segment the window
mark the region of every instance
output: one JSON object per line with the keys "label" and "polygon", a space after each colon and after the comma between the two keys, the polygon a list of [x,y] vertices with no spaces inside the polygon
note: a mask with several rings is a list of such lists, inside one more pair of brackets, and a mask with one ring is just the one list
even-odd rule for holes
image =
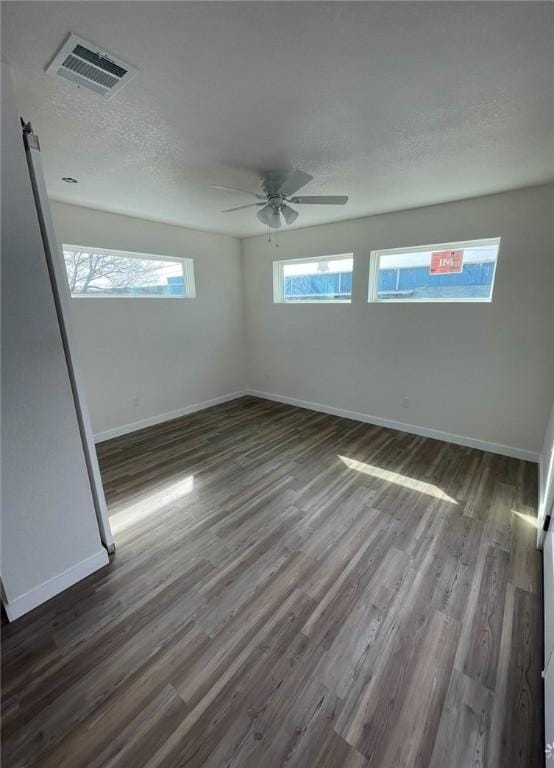
{"label": "window", "polygon": [[458,301],[491,302],[500,238],[491,239],[375,251],[371,255],[369,290],[368,300],[378,302],[454,302]]}
{"label": "window", "polygon": [[280,261],[274,262],[274,302],[281,303],[351,303],[353,258],[353,254],[342,254],[317,258]]}
{"label": "window", "polygon": [[186,259],[68,245],[63,245],[63,252],[70,291],[73,297],[195,297],[195,290],[193,263],[192,259]]}

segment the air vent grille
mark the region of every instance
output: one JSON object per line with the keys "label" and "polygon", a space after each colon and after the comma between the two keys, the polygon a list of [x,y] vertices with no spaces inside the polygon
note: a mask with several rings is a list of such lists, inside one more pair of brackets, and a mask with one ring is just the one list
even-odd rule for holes
{"label": "air vent grille", "polygon": [[47,73],[93,91],[108,98],[121,89],[137,72],[136,68],[112,56],[107,52],[71,33],[46,70]]}
{"label": "air vent grille", "polygon": [[126,74],[127,70],[108,59],[78,44],[73,50],[73,53],[77,56],[104,70],[113,74],[118,78],[122,77]]}
{"label": "air vent grille", "polygon": [[101,71],[75,56],[71,54],[63,61],[63,67],[68,69],[94,82],[107,88],[112,88],[120,79]]}

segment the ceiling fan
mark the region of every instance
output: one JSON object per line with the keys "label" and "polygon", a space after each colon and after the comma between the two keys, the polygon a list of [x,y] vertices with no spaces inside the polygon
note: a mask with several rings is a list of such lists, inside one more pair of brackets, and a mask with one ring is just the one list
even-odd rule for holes
{"label": "ceiling fan", "polygon": [[313,179],[311,175],[299,170],[289,171],[271,171],[263,173],[261,177],[263,194],[253,192],[248,190],[220,185],[210,185],[210,188],[232,192],[238,192],[255,197],[258,201],[233,207],[222,211],[226,213],[235,211],[250,207],[260,207],[256,215],[259,221],[274,229],[281,227],[281,214],[287,225],[291,224],[297,219],[299,212],[290,207],[289,203],[296,205],[314,204],[335,205],[344,205],[348,200],[348,196],[333,196],[329,195],[317,196],[299,196],[295,193]]}

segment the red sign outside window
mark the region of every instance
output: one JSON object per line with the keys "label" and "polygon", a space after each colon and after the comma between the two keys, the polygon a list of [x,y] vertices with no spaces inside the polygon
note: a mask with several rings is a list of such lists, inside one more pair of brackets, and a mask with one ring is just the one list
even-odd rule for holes
{"label": "red sign outside window", "polygon": [[432,252],[431,257],[430,274],[459,273],[463,272],[463,260],[464,250],[452,250],[448,251]]}

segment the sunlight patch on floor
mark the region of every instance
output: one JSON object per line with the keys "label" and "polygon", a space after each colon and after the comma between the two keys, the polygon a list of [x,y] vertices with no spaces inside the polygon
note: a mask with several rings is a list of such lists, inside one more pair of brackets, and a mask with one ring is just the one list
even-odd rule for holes
{"label": "sunlight patch on floor", "polygon": [[417,480],[401,474],[343,456],[339,454],[339,459],[349,468],[378,479],[419,492],[424,493],[435,498],[446,501],[457,505],[457,501],[445,493],[435,485],[422,481]]}
{"label": "sunlight patch on floor", "polygon": [[118,534],[155,513],[164,507],[178,501],[193,491],[194,485],[193,474],[170,482],[143,496],[138,500],[126,505],[109,519],[113,535]]}
{"label": "sunlight patch on floor", "polygon": [[512,514],[516,516],[521,519],[528,524],[536,528],[538,527],[538,518],[532,515],[527,514],[519,512],[515,510],[512,510]]}

